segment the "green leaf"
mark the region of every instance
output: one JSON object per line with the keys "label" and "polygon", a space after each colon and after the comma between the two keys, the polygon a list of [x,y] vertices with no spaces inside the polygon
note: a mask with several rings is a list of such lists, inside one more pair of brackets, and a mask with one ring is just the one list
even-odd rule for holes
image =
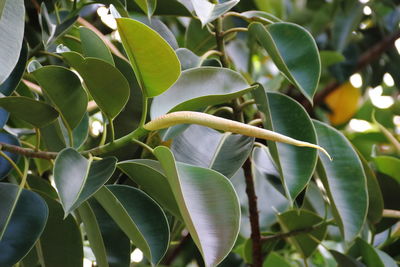
{"label": "green leaf", "polygon": [[197,110],[204,107],[221,103],[233,99],[246,93],[255,88],[248,85],[245,79],[238,73],[229,69],[223,68],[205,67],[191,69],[183,71],[177,82],[167,91],[153,100],[151,108],[151,117],[155,118],[170,112],[184,110]]}
{"label": "green leaf", "polygon": [[77,126],[83,117],[86,111],[88,99],[85,91],[82,86],[78,76],[71,71],[63,67],[57,66],[46,66],[36,70],[32,73],[35,78],[42,88],[42,89],[53,103],[60,114],[67,127],[72,130]]}
{"label": "green leaf", "polygon": [[79,214],[83,222],[89,242],[91,248],[94,254],[96,259],[96,263],[100,266],[105,267],[109,266],[107,258],[105,245],[101,234],[100,227],[96,219],[94,212],[88,203],[84,201],[78,209]]}
{"label": "green leaf", "polygon": [[[174,139],[171,148],[177,161],[201,167],[212,169],[222,174],[228,178],[232,177],[243,164],[250,153],[255,139],[250,137],[228,133],[222,134],[215,130],[203,126],[195,125],[191,125],[181,134]],[[207,147],[203,145],[207,143]]]}
{"label": "green leaf", "polygon": [[226,177],[212,170],[182,163],[176,162],[172,153],[168,148],[160,146],[154,149],[154,153],[160,162],[164,170],[178,204],[182,216],[192,238],[199,249],[203,257],[206,266],[214,266],[221,262],[228,254],[231,250],[236,240],[239,230],[240,214],[240,210],[237,196],[232,185]]}
{"label": "green leaf", "polygon": [[56,120],[59,114],[53,107],[43,102],[39,101],[23,96],[10,96],[6,97],[0,98],[0,107],[4,108],[13,115],[18,118],[27,122],[33,126],[37,128],[41,128],[47,125]]}
{"label": "green leaf", "polygon": [[382,173],[388,175],[396,180],[400,183],[400,159],[394,157],[388,156],[378,156],[373,158],[374,165],[375,165],[377,170]]}
{"label": "green leaf", "polygon": [[1,64],[0,69],[0,84],[2,84],[12,72],[16,65],[20,57],[21,48],[23,43],[24,32],[25,18],[25,9],[23,0],[4,0],[1,2],[5,1],[3,10],[2,14],[0,18],[0,36],[2,36],[2,39],[0,43],[0,60]]}
{"label": "green leaf", "polygon": [[270,267],[274,266],[285,267],[291,267],[292,265],[283,257],[277,253],[272,251],[264,261],[263,263],[263,267]]}
{"label": "green leaf", "polygon": [[191,0],[194,9],[197,15],[201,22],[203,27],[208,23],[213,21],[228,11],[237,4],[239,3],[239,0],[232,0],[219,4],[213,4],[206,0]]}
{"label": "green leaf", "polygon": [[[59,153],[55,161],[54,168],[54,178],[57,190],[66,215],[67,215],[82,204],[86,200],[96,192],[111,176],[114,172],[117,160],[113,157],[105,158],[99,161],[93,161],[82,156],[75,150],[72,148],[66,148]],[[71,168],[71,163],[75,167]]]}
{"label": "green leaf", "polygon": [[[0,180],[1,180],[8,175],[13,168],[12,166],[4,157],[0,156]],[[14,136],[10,134],[6,133],[0,132],[0,142],[2,143],[9,144],[17,146],[20,146],[20,143],[18,139]],[[12,153],[5,151],[3,152],[15,162],[17,163],[20,157],[18,154]]]}
{"label": "green leaf", "polygon": [[396,262],[388,255],[384,252],[372,246],[367,242],[361,238],[357,238],[356,241],[355,245],[353,246],[351,250],[361,255],[362,259],[362,261],[367,265],[365,266],[390,267],[394,267],[398,266]]}
{"label": "green leaf", "polygon": [[122,111],[129,99],[130,91],[129,83],[120,71],[112,65],[100,59],[92,58],[84,58],[76,52],[64,52],[62,54],[70,66],[76,69],[83,79],[90,94],[98,105],[101,110],[106,114],[109,119],[113,119]]}
{"label": "green leaf", "polygon": [[175,51],[179,59],[181,65],[182,71],[188,69],[193,68],[200,67],[201,63],[201,58],[196,55],[191,51],[189,49],[183,48],[179,48]]}
{"label": "green leaf", "polygon": [[169,89],[173,85],[180,75],[180,63],[174,51],[168,43],[156,32],[144,24],[135,20],[124,18],[117,19],[118,30],[120,34],[122,42],[127,53],[138,81],[146,97],[153,97],[158,95]]}
{"label": "green leaf", "polygon": [[45,200],[49,208],[49,217],[45,228],[38,242],[38,246],[41,248],[39,256],[43,261],[43,266],[60,266],[61,262],[63,267],[71,267],[82,266],[83,258],[83,247],[82,238],[79,226],[72,215],[68,215],[65,219],[64,214],[61,204],[55,200],[51,199],[48,195],[41,193],[42,198]]}
{"label": "green leaf", "polygon": [[134,182],[138,184],[142,190],[146,192],[151,197],[159,203],[162,207],[166,209],[179,219],[181,219],[181,215],[179,210],[178,205],[175,199],[171,188],[159,162],[153,160],[143,159],[138,159],[134,160],[131,160],[119,162],[117,166],[122,171],[131,178]]}
{"label": "green leaf", "polygon": [[338,264],[338,267],[363,267],[365,266],[361,263],[352,258],[337,251],[333,250],[329,250],[329,251],[333,256]]}
{"label": "green leaf", "polygon": [[23,188],[19,195],[19,189],[17,185],[2,183],[0,183],[0,229],[4,230],[4,226],[8,225],[0,242],[0,266],[12,266],[22,259],[32,248],[41,234],[46,224],[48,216],[48,208],[44,200],[36,193],[24,189]]}
{"label": "green leaf", "polygon": [[280,71],[285,75],[287,79],[301,91],[311,103],[317,88],[321,72],[321,64],[317,46],[312,36],[303,28],[295,24],[283,22],[265,26],[260,23],[254,23],[250,24],[249,29],[250,33],[254,35],[260,43],[266,50]]}
{"label": "green leaf", "polygon": [[97,222],[99,226],[104,244],[106,250],[108,262],[112,267],[125,267],[130,264],[131,244],[129,239],[108,214],[94,198],[91,198],[89,201],[91,209],[92,209],[96,217]]}
{"label": "green leaf", "polygon": [[157,203],[140,190],[132,187],[121,185],[103,186],[95,195],[95,198],[137,247],[141,250],[149,261],[154,265],[160,262],[167,250],[169,243],[169,227],[164,213]]}
{"label": "green leaf", "polygon": [[337,130],[323,123],[314,120],[314,124],[318,138],[318,144],[326,149],[333,159],[331,162],[325,155],[320,154],[320,161],[318,164],[318,172],[331,203],[334,218],[340,229],[345,241],[350,242],[358,235],[365,222],[368,208],[368,194],[366,184],[366,179],[362,164],[356,153],[347,139]]}
{"label": "green leaf", "polygon": [[263,11],[251,10],[252,11],[248,11],[240,13],[240,15],[246,18],[251,19],[256,18],[262,22],[269,24],[277,22],[283,22],[280,19],[269,13]]}
{"label": "green leaf", "polygon": [[200,56],[209,50],[213,49],[217,46],[215,37],[210,33],[206,27],[202,28],[201,22],[193,18],[190,22],[185,34],[185,47],[197,55]]}
{"label": "green leaf", "polygon": [[110,51],[109,49],[104,43],[98,36],[98,35],[91,30],[87,28],[83,27],[80,27],[79,30],[82,47],[84,57],[90,57],[102,59],[112,65],[114,65],[114,61]]}
{"label": "green leaf", "polygon": [[[310,118],[304,108],[294,100],[282,94],[270,92],[266,93],[263,87],[259,86],[253,93],[255,99],[259,110],[265,114],[265,119],[263,123],[265,128],[293,138],[315,144],[317,140],[315,130]],[[287,195],[289,199],[294,200],[306,186],[309,182],[314,172],[317,161],[317,151],[314,149],[298,147],[286,144],[271,141],[267,141],[269,149],[280,174]]]}
{"label": "green leaf", "polygon": [[0,93],[5,95],[8,96],[15,90],[19,83],[22,77],[25,70],[26,65],[28,57],[28,48],[26,42],[24,42],[21,48],[20,55],[15,67],[14,68],[11,73],[8,77],[4,82],[0,83]]}
{"label": "green leaf", "polygon": [[[289,237],[289,240],[296,248],[302,255],[305,258],[309,257],[316,249],[318,245],[322,242],[326,235],[327,227],[323,219],[314,213],[307,210],[291,210],[284,213],[278,215],[278,220],[283,230],[287,232],[304,229],[306,232],[298,234],[292,237]],[[315,228],[310,231],[309,228]]]}
{"label": "green leaf", "polygon": [[152,15],[153,15],[157,5],[157,0],[135,0],[136,4],[146,13],[149,19],[150,19]]}
{"label": "green leaf", "polygon": [[371,168],[368,163],[358,151],[357,151],[360,159],[362,163],[366,177],[368,192],[368,212],[367,217],[369,221],[373,223],[377,223],[381,220],[384,207],[384,203],[381,189],[378,182],[377,178],[374,172]]}
{"label": "green leaf", "polygon": [[271,13],[276,16],[280,18],[283,18],[285,15],[285,8],[286,8],[284,0],[272,0],[266,1],[260,0],[256,0],[254,1],[257,7],[262,11],[266,12]]}

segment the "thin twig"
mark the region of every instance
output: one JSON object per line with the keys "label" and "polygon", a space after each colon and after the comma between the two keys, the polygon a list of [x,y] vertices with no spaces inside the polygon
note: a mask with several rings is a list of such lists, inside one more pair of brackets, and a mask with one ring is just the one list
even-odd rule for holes
{"label": "thin twig", "polygon": [[400,212],[399,210],[395,210],[385,209],[384,208],[382,216],[386,218],[391,218],[400,219]]}

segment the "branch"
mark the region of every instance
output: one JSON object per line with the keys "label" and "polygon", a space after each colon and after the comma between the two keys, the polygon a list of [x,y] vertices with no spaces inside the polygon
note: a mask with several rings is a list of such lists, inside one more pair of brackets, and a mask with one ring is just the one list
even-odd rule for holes
{"label": "branch", "polygon": [[261,237],[261,241],[264,242],[273,241],[282,239],[287,238],[301,234],[308,233],[316,229],[320,224],[318,225],[309,227],[295,230],[293,230],[289,232],[283,233],[279,233],[267,236],[263,236]]}
{"label": "branch", "polygon": [[382,216],[386,218],[391,218],[400,219],[400,212],[399,210],[395,210],[385,209],[384,208]]}
{"label": "branch", "polygon": [[[357,72],[361,70],[374,61],[380,57],[382,53],[383,53],[394,45],[394,43],[400,36],[400,30],[399,30],[386,37],[383,40],[376,44],[370,49],[365,52],[361,55],[353,72],[353,73]],[[323,103],[326,96],[337,89],[340,85],[340,83],[335,81],[327,86],[322,90],[318,93],[316,95],[314,99],[314,103],[317,104]]]}
{"label": "branch", "polygon": [[222,21],[221,17],[215,20],[215,35],[217,46],[217,50],[221,53],[220,55],[220,59],[223,67],[228,67],[229,65],[226,54],[225,50],[224,37]]}
{"label": "branch", "polygon": [[251,159],[249,158],[244,162],[243,168],[245,176],[246,188],[246,194],[248,199],[249,211],[250,215],[249,216],[251,227],[252,252],[253,260],[253,267],[262,267],[262,255],[261,236],[259,222],[259,217],[257,203],[257,197],[255,191],[254,183],[253,178],[251,166]]}
{"label": "branch", "polygon": [[0,150],[9,152],[33,158],[38,158],[50,160],[51,159],[55,159],[58,154],[57,152],[52,152],[36,151],[32,149],[24,148],[18,146],[12,145],[5,143],[0,142]]}

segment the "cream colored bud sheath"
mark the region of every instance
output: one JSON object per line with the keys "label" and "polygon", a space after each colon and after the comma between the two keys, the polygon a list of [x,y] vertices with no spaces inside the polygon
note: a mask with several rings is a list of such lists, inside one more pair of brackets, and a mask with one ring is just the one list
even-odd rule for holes
{"label": "cream colored bud sheath", "polygon": [[167,128],[179,124],[196,124],[208,127],[227,132],[230,132],[272,141],[280,142],[302,147],[309,147],[319,149],[328,156],[331,161],[332,159],[325,149],[317,145],[310,143],[297,140],[275,132],[253,126],[238,122],[199,112],[181,111],[167,114],[159,117],[149,122],[142,127],[145,129],[151,131]]}

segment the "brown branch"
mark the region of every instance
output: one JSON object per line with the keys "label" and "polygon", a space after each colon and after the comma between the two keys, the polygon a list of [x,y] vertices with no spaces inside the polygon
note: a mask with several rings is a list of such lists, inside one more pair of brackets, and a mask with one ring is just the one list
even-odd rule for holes
{"label": "brown branch", "polygon": [[168,266],[172,264],[176,257],[181,253],[183,249],[191,239],[191,238],[190,234],[186,234],[182,239],[172,252],[169,254],[164,263],[164,265]]}
{"label": "brown branch", "polygon": [[[383,53],[394,45],[394,43],[400,36],[400,30],[399,30],[384,38],[384,39],[362,54],[358,60],[357,64],[353,71],[353,73],[357,72],[363,69],[368,65],[379,58],[381,55]],[[315,96],[314,101],[315,104],[321,104],[324,100],[330,93],[334,91],[340,86],[340,82],[334,82],[329,84]]]}
{"label": "brown branch", "polygon": [[261,267],[263,262],[262,263],[261,236],[259,222],[259,217],[257,203],[257,197],[255,192],[255,188],[253,178],[251,166],[251,161],[249,157],[245,162],[243,166],[246,184],[246,193],[248,198],[248,202],[250,215],[249,217],[251,226],[251,233],[253,258],[253,262],[252,266],[257,267]]}
{"label": "brown branch", "polygon": [[55,159],[58,154],[57,152],[52,152],[36,151],[32,149],[24,148],[17,146],[4,143],[0,142],[0,150],[6,151],[28,157],[34,158],[38,158],[50,160],[51,159]]}

